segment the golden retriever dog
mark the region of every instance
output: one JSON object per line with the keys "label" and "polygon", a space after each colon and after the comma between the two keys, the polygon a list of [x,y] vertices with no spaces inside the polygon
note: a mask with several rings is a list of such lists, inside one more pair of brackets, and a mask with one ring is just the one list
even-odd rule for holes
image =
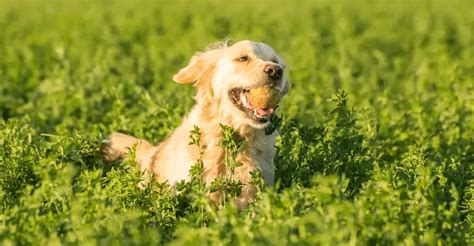
{"label": "golden retriever dog", "polygon": [[[269,126],[271,117],[275,112],[277,106],[268,108],[260,108],[249,102],[249,91],[254,88],[269,87],[279,92],[280,101],[289,89],[286,71],[286,65],[281,57],[269,46],[263,43],[245,40],[229,46],[227,42],[222,42],[211,46],[203,52],[196,53],[191,59],[187,66],[174,75],[173,80],[181,84],[194,84],[197,89],[196,102],[188,116],[184,119],[179,127],[174,130],[169,138],[155,146],[143,140],[119,133],[113,133],[108,140],[102,150],[104,160],[109,161],[120,159],[126,150],[136,144],[136,161],[142,171],[146,170],[154,174],[159,182],[167,182],[172,185],[179,181],[189,179],[189,171],[191,167],[199,159],[199,148],[195,145],[190,145],[190,132],[194,126],[199,126],[201,133],[201,144],[204,148],[203,161],[203,180],[209,185],[217,176],[225,174],[224,157],[224,150],[218,145],[222,136],[220,124],[231,126],[238,133],[241,140],[245,142],[245,147],[238,154],[236,160],[243,164],[235,169],[235,177],[241,181],[243,185],[241,195],[235,201],[239,207],[245,207],[254,199],[257,189],[250,184],[251,178],[250,172],[259,169],[267,185],[274,185],[274,160],[276,152],[274,145],[278,132],[269,133],[264,130]],[[215,202],[221,198],[219,192],[215,192],[210,195],[211,200]]]}

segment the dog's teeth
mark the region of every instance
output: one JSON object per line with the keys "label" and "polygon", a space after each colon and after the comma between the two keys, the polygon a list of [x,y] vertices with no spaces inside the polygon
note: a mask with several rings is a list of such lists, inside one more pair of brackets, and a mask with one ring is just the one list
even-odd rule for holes
{"label": "dog's teeth", "polygon": [[246,96],[243,94],[241,94],[241,100],[244,106],[247,107],[248,107],[248,104]]}

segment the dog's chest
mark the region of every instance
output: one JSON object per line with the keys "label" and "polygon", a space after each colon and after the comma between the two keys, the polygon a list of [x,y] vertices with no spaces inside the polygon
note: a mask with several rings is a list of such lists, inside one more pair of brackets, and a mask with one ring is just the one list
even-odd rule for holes
{"label": "dog's chest", "polygon": [[274,176],[274,160],[276,153],[275,144],[275,140],[278,134],[279,133],[275,132],[270,135],[266,135],[262,132],[253,139],[248,144],[248,151],[251,159],[258,169],[260,169],[264,178],[267,183],[272,184]]}

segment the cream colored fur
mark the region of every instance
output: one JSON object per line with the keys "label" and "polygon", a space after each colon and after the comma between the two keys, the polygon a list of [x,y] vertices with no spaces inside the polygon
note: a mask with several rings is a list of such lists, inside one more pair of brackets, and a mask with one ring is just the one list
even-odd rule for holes
{"label": "cream colored fur", "polygon": [[[156,146],[149,143],[121,133],[113,133],[103,149],[103,158],[107,161],[112,161],[121,158],[126,150],[137,143],[136,160],[142,170],[147,170],[155,174],[158,181],[166,181],[172,185],[181,180],[188,180],[190,167],[194,164],[199,157],[198,146],[189,145],[189,135],[194,126],[198,126],[201,131],[201,142],[206,148],[203,156],[204,168],[203,179],[209,184],[219,175],[223,174],[225,170],[223,163],[224,152],[218,144],[221,138],[220,123],[231,126],[239,133],[246,146],[238,155],[236,160],[243,164],[235,170],[235,175],[244,185],[241,195],[236,201],[237,205],[244,207],[254,199],[256,190],[250,183],[250,171],[260,169],[267,185],[274,185],[274,160],[276,152],[274,145],[278,132],[276,131],[269,135],[265,135],[265,128],[269,123],[258,123],[234,106],[228,95],[228,90],[235,87],[250,87],[270,83],[262,69],[267,63],[276,64],[285,69],[286,66],[281,58],[266,44],[249,41],[241,41],[231,46],[226,43],[220,43],[205,51],[194,55],[188,66],[180,70],[173,78],[177,83],[194,83],[197,88],[196,103],[189,114],[178,128],[176,128],[168,139]],[[283,96],[288,91],[289,87],[285,71],[283,78],[273,82]],[[247,63],[237,62],[236,58],[242,55],[248,55],[250,59]],[[212,201],[218,201],[219,193],[210,194]]]}

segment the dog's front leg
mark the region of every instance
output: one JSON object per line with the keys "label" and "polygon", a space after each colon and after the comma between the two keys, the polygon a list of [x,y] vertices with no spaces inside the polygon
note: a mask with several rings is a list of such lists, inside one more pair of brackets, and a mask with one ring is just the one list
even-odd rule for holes
{"label": "dog's front leg", "polygon": [[234,174],[236,178],[242,182],[242,188],[240,196],[235,200],[236,205],[241,209],[245,208],[251,203],[255,200],[256,194],[258,190],[257,187],[251,184],[252,179],[250,173],[256,170],[256,166],[249,158],[243,157],[245,158],[236,158],[242,165],[236,168]]}
{"label": "dog's front leg", "polygon": [[[255,165],[254,165],[246,161],[239,160],[242,165],[236,168],[233,173],[233,178],[242,183],[242,187],[240,195],[234,201],[237,206],[241,209],[246,208],[249,204],[255,200],[255,196],[258,190],[254,185],[251,185],[251,172],[255,170]],[[223,198],[223,194],[222,190],[218,190],[210,193],[209,196],[210,200],[215,204],[219,204]],[[217,172],[215,170],[216,176],[210,177],[206,180],[208,185],[212,185],[211,184],[217,176]],[[224,173],[219,174],[224,176]]]}

